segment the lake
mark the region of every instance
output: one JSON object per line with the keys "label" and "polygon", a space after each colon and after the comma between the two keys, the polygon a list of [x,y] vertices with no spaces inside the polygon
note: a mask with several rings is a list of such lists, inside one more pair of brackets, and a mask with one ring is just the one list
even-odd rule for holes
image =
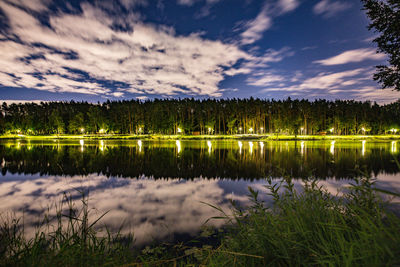
{"label": "lake", "polygon": [[[381,188],[400,191],[400,169],[396,162],[400,160],[400,141],[377,142],[367,141],[273,141],[265,142],[242,140],[213,140],[196,141],[172,140],[164,141],[130,140],[119,141],[111,140],[0,140],[0,212],[3,217],[12,216],[23,217],[27,233],[32,232],[40,218],[47,213],[54,213],[54,204],[60,202],[65,194],[75,200],[78,207],[82,193],[88,194],[93,219],[108,211],[102,222],[112,229],[117,229],[123,224],[123,233],[133,232],[138,246],[154,241],[168,241],[183,240],[188,237],[198,234],[205,221],[219,213],[202,202],[219,206],[229,212],[231,199],[243,205],[249,204],[247,186],[266,193],[266,178],[270,177],[277,181],[284,177],[294,177],[296,186],[300,188],[302,179],[315,178],[332,193],[347,185],[356,177],[368,175],[377,178],[377,185]],[[215,219],[207,224],[219,227],[224,223]],[[261,198],[268,201],[267,194],[261,194]]]}

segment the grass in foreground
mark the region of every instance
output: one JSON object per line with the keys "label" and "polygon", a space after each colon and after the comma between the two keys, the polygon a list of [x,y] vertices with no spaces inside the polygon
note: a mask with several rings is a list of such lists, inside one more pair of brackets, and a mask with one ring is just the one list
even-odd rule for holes
{"label": "grass in foreground", "polygon": [[79,211],[74,208],[74,203],[69,200],[66,210],[60,207],[54,222],[48,219],[39,227],[34,238],[26,240],[22,226],[17,219],[3,221],[0,227],[0,266],[98,266],[102,265],[117,266],[230,266],[311,266],[315,265],[332,266],[389,266],[400,264],[400,219],[386,210],[385,206],[374,188],[374,180],[365,178],[357,181],[344,196],[333,196],[315,182],[309,182],[304,185],[302,192],[297,192],[291,180],[286,179],[279,184],[267,184],[273,198],[272,204],[267,205],[258,199],[258,193],[249,188],[252,202],[251,207],[241,208],[232,203],[232,213],[226,213],[217,207],[211,206],[221,211],[221,216],[213,219],[222,219],[227,221],[228,225],[225,231],[218,235],[217,242],[207,244],[207,238],[200,243],[159,245],[140,250],[134,248],[132,236],[124,237],[117,233],[113,234],[106,230],[107,235],[100,238],[94,227],[103,216],[89,223],[87,198],[83,197],[83,208]]}

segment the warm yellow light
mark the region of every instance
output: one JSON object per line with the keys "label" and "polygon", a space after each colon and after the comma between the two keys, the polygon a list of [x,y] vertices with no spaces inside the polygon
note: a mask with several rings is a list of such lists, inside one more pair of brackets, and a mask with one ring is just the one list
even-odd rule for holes
{"label": "warm yellow light", "polygon": [[364,127],[362,127],[362,131],[366,132],[364,131],[366,131]]}
{"label": "warm yellow light", "polygon": [[242,127],[239,127],[239,131],[242,131]]}
{"label": "warm yellow light", "polygon": [[305,128],[301,127],[301,131],[305,130],[303,129]]}
{"label": "warm yellow light", "polygon": [[177,132],[180,133],[182,132],[182,129],[181,128],[177,128]]}
{"label": "warm yellow light", "polygon": [[83,128],[81,128],[80,131],[83,132],[86,130]]}
{"label": "warm yellow light", "polygon": [[176,140],[177,152],[178,153],[180,153],[181,149],[181,144],[180,140]]}
{"label": "warm yellow light", "polygon": [[100,144],[99,148],[103,153],[104,149],[104,141],[102,140],[100,140]]}
{"label": "warm yellow light", "polygon": [[99,133],[104,133],[105,131],[105,129],[101,128],[99,131]]}
{"label": "warm yellow light", "polygon": [[263,128],[263,127],[260,128],[262,132]]}
{"label": "warm yellow light", "polygon": [[334,128],[332,128],[331,127],[330,132],[333,132],[334,130]]}
{"label": "warm yellow light", "polygon": [[330,152],[333,156],[334,153],[334,149],[336,148],[334,148],[336,140],[335,142],[335,140],[331,142],[330,151]]}
{"label": "warm yellow light", "polygon": [[366,148],[366,140],[363,140],[362,143],[362,156],[366,155],[365,154]]}
{"label": "warm yellow light", "polygon": [[253,132],[253,128],[249,128],[249,132]]}
{"label": "warm yellow light", "polygon": [[208,131],[211,132],[213,130],[210,128],[208,128]]}

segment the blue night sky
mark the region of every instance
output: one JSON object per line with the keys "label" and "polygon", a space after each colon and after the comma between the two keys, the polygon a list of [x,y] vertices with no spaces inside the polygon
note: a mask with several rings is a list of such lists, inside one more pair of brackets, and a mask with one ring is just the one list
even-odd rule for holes
{"label": "blue night sky", "polygon": [[318,98],[368,100],[384,103],[393,102],[400,98],[400,93],[388,89],[382,90],[372,78],[376,65],[385,63],[385,55],[376,53],[376,48],[372,41],[375,35],[367,29],[368,20],[358,0],[157,0],[82,1],[23,0],[0,0],[0,100],[48,100],[63,101],[68,100],[97,102],[107,100],[168,98],[172,97],[219,98],[242,98],[249,97],[282,99],[287,97],[313,100]]}

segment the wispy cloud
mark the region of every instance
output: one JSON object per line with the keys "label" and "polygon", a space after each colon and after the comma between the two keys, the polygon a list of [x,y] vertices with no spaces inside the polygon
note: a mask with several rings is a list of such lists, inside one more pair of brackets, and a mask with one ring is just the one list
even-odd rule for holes
{"label": "wispy cloud", "polygon": [[346,2],[336,1],[326,0],[322,0],[314,6],[313,10],[315,14],[320,15],[321,15],[328,18],[331,17],[340,12],[348,9],[352,6],[350,3]]}
{"label": "wispy cloud", "polygon": [[244,44],[251,44],[258,40],[262,38],[264,31],[268,30],[272,25],[272,18],[268,15],[267,14],[267,10],[265,7],[262,12],[259,13],[255,19],[248,22],[247,21],[246,27],[245,25],[246,29],[241,35],[242,38],[241,43]]}
{"label": "wispy cloud", "polygon": [[[290,47],[284,47],[278,50],[272,49],[267,49],[264,53],[257,55],[252,55],[247,58],[246,61],[241,64],[239,69],[232,68],[226,71],[225,74],[230,76],[238,74],[250,74],[250,73],[254,76],[260,76],[260,73],[264,73],[266,69],[270,69],[270,63],[274,63],[282,61],[285,58],[293,56],[295,54]],[[266,72],[269,73],[269,70]]]}
{"label": "wispy cloud", "polygon": [[[181,5],[191,6],[197,2],[203,1],[201,0],[177,0],[177,3]],[[206,0],[206,4],[213,4],[218,2],[221,0]]]}
{"label": "wispy cloud", "polygon": [[[0,85],[12,87],[25,87],[54,92],[67,92],[116,96],[121,96],[125,93],[172,95],[179,93],[197,95],[220,96],[218,84],[224,79],[225,72],[230,70],[238,60],[252,58],[249,54],[241,50],[237,45],[204,39],[197,34],[184,36],[176,35],[173,28],[158,26],[142,23],[136,15],[113,17],[101,9],[87,3],[81,5],[82,13],[62,13],[50,15],[48,23],[50,27],[42,25],[27,4],[23,8],[4,2],[0,2],[0,8],[7,17],[10,28],[8,33],[1,34],[0,50],[4,53],[0,59]],[[121,31],[113,26],[121,23],[134,31]],[[110,85],[118,91],[111,90]]]}
{"label": "wispy cloud", "polygon": [[324,98],[333,100],[338,99],[345,99],[372,100],[382,104],[393,102],[400,98],[400,92],[388,90],[381,90],[377,84],[375,86],[370,84],[374,72],[374,68],[356,68],[358,69],[334,72],[320,72],[311,77],[305,77],[301,72],[297,71],[294,78],[290,79],[291,75],[284,75],[277,73],[271,73],[271,76],[264,77],[264,84],[262,79],[252,85],[264,87],[259,93],[268,94],[272,92],[278,92],[282,95],[307,98]]}
{"label": "wispy cloud", "polygon": [[244,25],[245,31],[241,35],[241,44],[245,45],[254,43],[262,38],[264,32],[269,29],[272,25],[273,18],[284,14],[292,11],[298,7],[299,3],[297,0],[278,0],[272,5],[268,2],[265,3],[262,9],[255,19],[249,21]]}
{"label": "wispy cloud", "polygon": [[350,63],[355,62],[360,62],[366,60],[381,60],[385,59],[386,55],[377,53],[375,49],[373,48],[362,48],[360,49],[350,50],[340,53],[341,54],[326,59],[314,61],[314,63],[318,63],[322,65],[328,66],[333,65],[338,65]]}

